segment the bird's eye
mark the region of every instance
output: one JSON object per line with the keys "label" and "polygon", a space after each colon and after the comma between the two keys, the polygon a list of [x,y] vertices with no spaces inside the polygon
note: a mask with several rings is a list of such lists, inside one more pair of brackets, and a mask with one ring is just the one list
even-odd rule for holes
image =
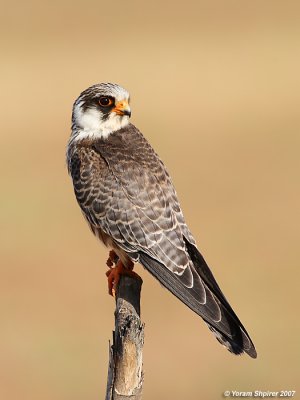
{"label": "bird's eye", "polygon": [[99,99],[99,104],[104,107],[107,107],[113,104],[113,99],[109,97],[105,96],[101,96]]}

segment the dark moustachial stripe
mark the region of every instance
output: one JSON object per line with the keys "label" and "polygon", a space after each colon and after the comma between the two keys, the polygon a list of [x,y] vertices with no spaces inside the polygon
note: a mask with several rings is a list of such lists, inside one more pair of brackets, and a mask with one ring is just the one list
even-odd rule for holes
{"label": "dark moustachial stripe", "polygon": [[94,97],[91,97],[87,95],[83,96],[84,102],[82,108],[83,112],[84,112],[89,109],[93,109],[93,108],[101,110],[102,114],[103,114],[102,119],[103,121],[107,120],[110,114],[110,113],[115,106],[115,99],[111,96],[106,96],[108,97],[113,101],[112,104],[106,107],[102,106],[99,104],[99,100],[100,96],[98,95]]}

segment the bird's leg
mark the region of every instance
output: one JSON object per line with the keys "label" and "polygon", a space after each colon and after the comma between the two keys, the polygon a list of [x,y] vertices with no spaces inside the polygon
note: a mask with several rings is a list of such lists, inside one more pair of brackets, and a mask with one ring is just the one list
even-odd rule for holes
{"label": "bird's leg", "polygon": [[116,264],[115,268],[111,267],[106,273],[107,278],[108,276],[108,286],[109,294],[115,297],[115,293],[117,289],[118,284],[121,275],[128,275],[136,278],[141,279],[138,274],[136,274],[133,270],[134,265],[132,261],[128,267],[125,267],[121,260],[119,259]]}
{"label": "bird's leg", "polygon": [[118,263],[119,258],[115,251],[113,250],[112,249],[109,253],[109,256],[107,260],[106,265],[110,268],[114,267],[112,266]]}

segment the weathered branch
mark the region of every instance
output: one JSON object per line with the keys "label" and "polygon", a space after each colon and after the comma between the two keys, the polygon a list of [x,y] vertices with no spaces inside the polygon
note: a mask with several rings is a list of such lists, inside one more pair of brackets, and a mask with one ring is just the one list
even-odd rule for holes
{"label": "weathered branch", "polygon": [[142,282],[141,278],[122,274],[119,284],[116,296],[115,325],[115,330],[113,333],[113,344],[109,349],[109,361],[106,400],[140,400],[142,397],[143,373],[142,366],[142,353],[144,341],[144,326],[140,319],[140,297]]}

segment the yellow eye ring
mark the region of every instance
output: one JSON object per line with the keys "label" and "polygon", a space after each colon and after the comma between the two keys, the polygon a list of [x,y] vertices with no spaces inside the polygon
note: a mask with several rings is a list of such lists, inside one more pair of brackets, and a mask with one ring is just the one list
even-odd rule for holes
{"label": "yellow eye ring", "polygon": [[99,98],[99,102],[100,106],[104,107],[108,107],[112,105],[113,105],[113,99],[107,96],[102,96]]}

